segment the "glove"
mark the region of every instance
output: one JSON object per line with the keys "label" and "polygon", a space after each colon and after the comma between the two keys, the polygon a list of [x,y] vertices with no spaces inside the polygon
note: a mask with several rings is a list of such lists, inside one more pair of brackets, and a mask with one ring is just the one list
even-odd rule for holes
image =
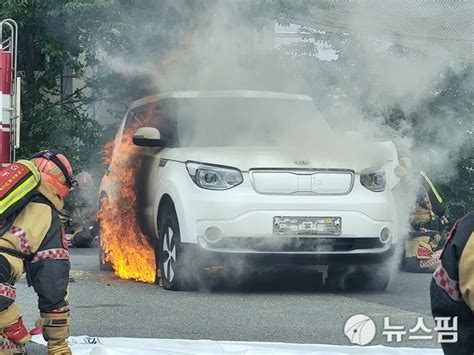
{"label": "glove", "polygon": [[399,165],[398,165],[394,168],[394,172],[397,177],[401,178],[405,177],[409,175],[409,173],[406,167]]}
{"label": "glove", "polygon": [[8,326],[3,329],[2,335],[9,340],[17,344],[23,345],[27,343],[31,340],[31,336],[26,328],[23,323],[21,316],[16,322]]}
{"label": "glove", "polygon": [[433,251],[431,246],[429,243],[419,240],[421,241],[418,241],[417,255],[416,255],[418,259],[424,260],[429,259],[432,257]]}
{"label": "glove", "polygon": [[69,311],[65,312],[57,313],[41,313],[42,318],[37,321],[35,325],[39,328],[42,328],[44,338],[48,343],[48,355],[70,355],[72,353],[68,345],[67,339],[69,336],[69,326],[70,322],[69,317]]}
{"label": "glove", "polygon": [[439,222],[443,228],[449,223],[449,222],[448,218],[444,215],[439,218]]}

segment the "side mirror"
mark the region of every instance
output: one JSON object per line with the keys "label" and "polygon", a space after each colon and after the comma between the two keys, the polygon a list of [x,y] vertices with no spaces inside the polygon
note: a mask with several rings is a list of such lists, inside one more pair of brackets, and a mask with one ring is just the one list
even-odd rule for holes
{"label": "side mirror", "polygon": [[142,127],[137,130],[133,136],[133,143],[138,146],[147,147],[164,147],[169,146],[169,141],[161,139],[161,135],[158,129],[151,127]]}

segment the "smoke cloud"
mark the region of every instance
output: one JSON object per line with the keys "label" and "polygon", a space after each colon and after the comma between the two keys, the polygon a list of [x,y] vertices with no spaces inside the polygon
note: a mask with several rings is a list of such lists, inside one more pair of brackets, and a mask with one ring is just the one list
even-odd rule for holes
{"label": "smoke cloud", "polygon": [[[377,150],[368,142],[389,140],[395,143],[400,156],[410,156],[416,170],[425,169],[435,172],[436,180],[447,180],[454,177],[456,160],[452,159],[472,137],[472,106],[470,119],[458,116],[460,111],[447,104],[430,111],[415,115],[423,105],[436,98],[448,76],[466,71],[467,64],[460,62],[444,49],[435,47],[429,54],[408,49],[400,45],[377,39],[375,32],[372,37],[357,35],[359,25],[371,20],[362,13],[354,12],[348,34],[333,34],[309,28],[309,40],[305,41],[308,50],[301,50],[301,41],[275,49],[274,22],[270,16],[256,15],[252,11],[257,9],[251,1],[216,1],[199,11],[200,19],[192,24],[185,22],[164,27],[160,36],[175,44],[166,50],[157,49],[154,40],[157,28],[136,18],[137,44],[132,57],[108,53],[105,45],[100,49],[102,65],[125,77],[142,77],[149,93],[177,90],[224,90],[231,89],[264,90],[306,94],[312,97],[334,129],[333,133],[320,132],[319,127],[309,127],[303,132],[291,127],[284,135],[273,137],[280,146],[289,147],[288,154],[306,152],[310,157],[313,152],[330,151],[339,162],[360,160],[362,165],[368,165],[368,156],[374,165],[382,165],[385,159],[383,150]],[[399,200],[402,235],[409,231],[408,219],[414,202],[414,191],[406,191]],[[183,19],[191,19],[186,1],[168,1],[168,5]],[[333,48],[338,60],[324,61],[318,59],[317,44]],[[460,94],[472,92],[474,78],[471,70],[464,79]],[[357,145],[345,135],[345,131],[357,131],[365,138]],[[421,129],[434,133],[435,141],[417,141]],[[209,136],[222,133],[210,124],[203,127]],[[257,127],[258,122],[246,122],[248,132]],[[398,114],[403,117],[395,123],[386,118]],[[146,11],[159,13],[161,7],[151,7]],[[246,137],[242,137],[242,146],[246,145]],[[404,6],[399,2],[394,2],[393,6]],[[288,120],[290,127],[292,118],[290,114]]]}

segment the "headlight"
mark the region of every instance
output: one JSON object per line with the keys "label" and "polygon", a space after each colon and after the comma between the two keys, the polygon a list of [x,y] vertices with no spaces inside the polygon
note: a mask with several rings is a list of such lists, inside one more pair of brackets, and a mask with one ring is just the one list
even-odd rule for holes
{"label": "headlight", "polygon": [[226,190],[235,187],[243,182],[243,178],[241,172],[236,169],[225,167],[215,166],[192,162],[187,162],[186,167],[191,178],[197,186],[205,189],[218,190]]}
{"label": "headlight", "polygon": [[372,172],[367,171],[361,173],[360,181],[362,185],[370,190],[375,192],[379,192],[384,191],[386,184],[385,172],[384,171]]}

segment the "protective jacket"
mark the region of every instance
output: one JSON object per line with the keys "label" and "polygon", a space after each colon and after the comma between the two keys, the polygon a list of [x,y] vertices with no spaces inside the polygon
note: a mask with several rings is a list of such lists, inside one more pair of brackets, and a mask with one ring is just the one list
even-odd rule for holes
{"label": "protective jacket", "polygon": [[[39,298],[38,304],[42,319],[61,318],[61,326],[67,328],[60,337],[67,337],[69,330],[69,310],[67,298],[70,264],[67,243],[57,211],[63,209],[63,202],[56,194],[54,188],[45,181],[42,181],[37,192],[26,206],[3,222],[0,229],[0,330],[14,324],[20,317],[19,311],[15,304],[16,291],[15,284],[26,270],[28,283],[32,285]],[[48,331],[43,330],[46,339]],[[51,337],[45,340],[51,341]]]}
{"label": "protective jacket", "polygon": [[445,343],[441,344],[446,355],[454,354],[458,355],[467,354],[472,355],[474,352],[474,212],[471,212],[455,223],[449,235],[441,257],[441,261],[433,275],[431,286],[431,301],[432,313],[434,317],[458,317],[458,342],[454,343]]}
{"label": "protective jacket", "polygon": [[423,188],[427,193],[433,210],[438,217],[445,215],[446,210],[443,204],[443,200],[441,196],[429,178],[423,170],[420,173],[421,178],[420,183]]}
{"label": "protective jacket", "polygon": [[439,193],[425,172],[421,171],[417,179],[418,187],[415,210],[412,219],[412,226],[414,230],[426,229],[431,230],[439,230],[438,220],[444,216],[446,211],[443,204],[443,200]]}

